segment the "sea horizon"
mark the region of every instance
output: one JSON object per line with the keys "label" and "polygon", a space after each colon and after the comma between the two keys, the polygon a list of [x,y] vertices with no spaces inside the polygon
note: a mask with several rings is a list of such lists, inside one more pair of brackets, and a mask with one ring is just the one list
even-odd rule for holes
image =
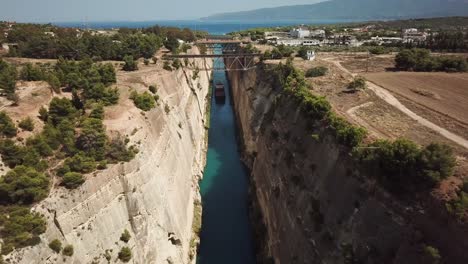
{"label": "sea horizon", "polygon": [[260,21],[219,21],[203,20],[163,20],[141,21],[88,21],[50,22],[50,24],[62,27],[89,28],[90,29],[112,29],[125,27],[128,28],[143,28],[157,25],[184,28],[188,28],[194,30],[208,31],[211,34],[226,34],[230,32],[243,30],[262,27],[274,27],[291,26],[304,24],[311,25],[320,25],[346,23],[362,22],[364,21],[350,20],[338,20],[334,19],[326,20],[322,19],[318,20],[294,20]]}

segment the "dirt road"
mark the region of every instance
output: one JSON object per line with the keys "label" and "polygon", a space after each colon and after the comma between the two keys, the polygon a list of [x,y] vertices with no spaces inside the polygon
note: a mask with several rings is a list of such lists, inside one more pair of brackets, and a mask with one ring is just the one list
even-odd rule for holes
{"label": "dirt road", "polygon": [[[405,114],[422,125],[431,129],[437,132],[446,138],[468,149],[468,140],[465,139],[433,123],[411,111],[395,98],[390,92],[383,88],[371,82],[367,81],[368,88],[371,90],[380,98]],[[349,74],[355,78],[356,74],[352,73],[344,67],[342,66],[340,62],[329,58],[323,59],[334,64],[343,71]]]}

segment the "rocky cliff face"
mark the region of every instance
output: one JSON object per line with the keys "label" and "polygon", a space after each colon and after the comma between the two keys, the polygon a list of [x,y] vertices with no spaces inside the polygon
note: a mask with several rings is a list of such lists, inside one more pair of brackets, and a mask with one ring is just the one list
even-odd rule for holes
{"label": "rocky cliff face", "polygon": [[[47,230],[38,246],[17,251],[4,258],[13,263],[99,263],[115,262],[118,253],[122,247],[127,246],[131,249],[133,257],[130,263],[190,263],[190,258],[194,204],[199,200],[198,181],[202,174],[205,162],[206,143],[205,138],[205,109],[210,75],[206,72],[200,72],[196,78],[193,70],[186,68],[169,72],[161,69],[162,61],[156,66],[140,66],[140,71],[128,73],[119,72],[117,84],[121,93],[121,99],[118,105],[106,109],[106,118],[105,122],[108,132],[129,135],[130,144],[136,144],[139,150],[135,159],[127,163],[109,166],[106,170],[87,176],[86,183],[74,192],[54,185],[50,196],[33,209],[44,214],[48,222]],[[145,91],[151,84],[157,84],[160,98],[158,107],[145,113],[136,108],[128,98],[130,90]],[[48,243],[54,239],[60,239],[63,245],[69,244],[74,246],[74,256],[65,258],[49,249]],[[132,237],[128,243],[120,242],[120,237],[126,228]],[[201,67],[206,61],[195,61],[190,68]]]}
{"label": "rocky cliff face", "polygon": [[379,188],[372,177],[359,171],[349,152],[331,137],[311,135],[310,122],[295,103],[280,95],[282,88],[260,67],[254,72],[229,72],[237,119],[240,129],[245,161],[251,170],[252,216],[256,231],[258,259],[260,263],[431,263],[438,257],[427,253],[427,246],[438,248],[445,263],[466,263],[466,253],[465,231],[441,214],[440,205],[431,200],[433,210],[426,210],[400,201]]}

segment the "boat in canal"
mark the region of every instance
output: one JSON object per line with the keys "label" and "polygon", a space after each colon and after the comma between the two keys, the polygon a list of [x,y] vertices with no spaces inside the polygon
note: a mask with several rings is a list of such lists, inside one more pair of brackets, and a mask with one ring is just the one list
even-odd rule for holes
{"label": "boat in canal", "polygon": [[224,84],[220,82],[217,82],[215,85],[214,93],[216,102],[219,103],[224,103],[225,101],[226,96],[225,93]]}

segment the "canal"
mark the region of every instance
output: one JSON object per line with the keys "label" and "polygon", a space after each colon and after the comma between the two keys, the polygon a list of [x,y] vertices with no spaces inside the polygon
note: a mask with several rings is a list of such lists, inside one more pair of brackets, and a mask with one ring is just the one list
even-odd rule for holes
{"label": "canal", "polygon": [[211,102],[211,113],[207,161],[203,179],[200,186],[203,206],[202,228],[200,237],[201,241],[196,264],[255,264],[255,256],[253,246],[251,230],[248,214],[248,178],[247,171],[240,159],[240,155],[236,138],[237,129],[230,96],[228,83],[225,72],[214,72],[212,85],[219,82],[224,83],[226,95],[225,104],[217,104],[213,98]]}

